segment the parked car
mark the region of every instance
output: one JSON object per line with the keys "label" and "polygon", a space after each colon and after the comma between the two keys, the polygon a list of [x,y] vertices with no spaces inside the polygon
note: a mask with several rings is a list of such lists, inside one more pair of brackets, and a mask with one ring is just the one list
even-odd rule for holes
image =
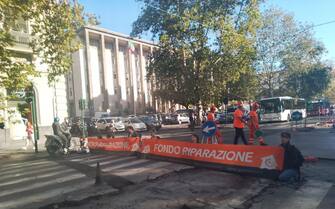
{"label": "parked car", "polygon": [[178,120],[177,115],[169,114],[163,114],[162,117],[162,124],[165,125],[177,124],[179,123]]}
{"label": "parked car", "polygon": [[177,120],[180,124],[183,123],[188,123],[190,122],[189,118],[189,114],[186,112],[182,112],[184,113],[176,113],[175,115],[177,116]]}
{"label": "parked car", "polygon": [[101,131],[110,131],[112,130],[120,132],[125,131],[125,124],[123,124],[120,118],[116,117],[109,117],[107,118],[103,118],[99,119],[96,123],[97,129]]}
{"label": "parked car", "polygon": [[81,137],[82,135],[83,129],[83,125],[84,125],[85,133],[86,135],[91,136],[96,134],[97,133],[97,129],[95,123],[89,118],[88,117],[84,118],[84,124],[82,122],[80,117],[76,117],[76,118],[69,119],[70,132],[72,136]]}
{"label": "parked car", "polygon": [[126,118],[122,119],[124,124],[126,128],[126,130],[130,127],[131,127],[136,131],[147,131],[147,128],[146,124],[141,121],[141,120],[136,117],[132,117],[130,118]]}
{"label": "parked car", "polygon": [[[217,124],[223,124],[227,122],[228,122],[227,120],[226,122],[226,115],[223,113],[216,113],[215,122]],[[227,119],[228,120],[228,117]]]}
{"label": "parked car", "polygon": [[125,128],[125,124],[123,122],[120,117],[111,117],[112,121],[112,124],[114,128],[115,128],[117,132],[122,132],[126,130]]}
{"label": "parked car", "polygon": [[146,115],[142,116],[137,117],[143,122],[146,124],[148,130],[154,130],[158,131],[161,127],[161,124],[159,120],[153,115]]}

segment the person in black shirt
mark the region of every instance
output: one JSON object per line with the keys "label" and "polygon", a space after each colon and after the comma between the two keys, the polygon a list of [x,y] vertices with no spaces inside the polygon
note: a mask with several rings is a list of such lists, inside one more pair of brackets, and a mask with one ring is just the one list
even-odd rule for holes
{"label": "person in black shirt", "polygon": [[283,147],[285,151],[284,154],[284,168],[282,172],[279,176],[279,181],[289,182],[293,181],[297,181],[300,180],[300,168],[302,165],[304,161],[304,159],[301,153],[295,146],[290,144],[291,134],[287,132],[282,132],[281,135],[281,147]]}

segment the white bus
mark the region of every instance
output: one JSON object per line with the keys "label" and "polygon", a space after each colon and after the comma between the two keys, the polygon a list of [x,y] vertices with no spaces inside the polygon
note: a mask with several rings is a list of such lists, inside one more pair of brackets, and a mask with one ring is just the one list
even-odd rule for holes
{"label": "white bus", "polygon": [[259,101],[260,105],[260,118],[262,122],[281,121],[287,121],[291,120],[292,113],[297,111],[301,113],[303,119],[307,116],[306,112],[306,108],[305,99],[299,98],[294,98],[286,96],[281,96],[283,97],[278,97],[266,98],[262,99]]}

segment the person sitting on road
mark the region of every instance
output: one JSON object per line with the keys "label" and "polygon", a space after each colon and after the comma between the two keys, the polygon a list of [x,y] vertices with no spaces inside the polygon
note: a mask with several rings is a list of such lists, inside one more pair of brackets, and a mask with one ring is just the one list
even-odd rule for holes
{"label": "person sitting on road", "polygon": [[304,158],[301,153],[295,146],[290,144],[291,134],[287,132],[282,132],[281,135],[281,145],[284,149],[284,168],[282,172],[278,177],[279,181],[286,182],[299,181],[300,179],[300,168],[304,162]]}
{"label": "person sitting on road", "polygon": [[191,142],[194,143],[200,143],[200,140],[197,134],[192,134],[191,137]]}

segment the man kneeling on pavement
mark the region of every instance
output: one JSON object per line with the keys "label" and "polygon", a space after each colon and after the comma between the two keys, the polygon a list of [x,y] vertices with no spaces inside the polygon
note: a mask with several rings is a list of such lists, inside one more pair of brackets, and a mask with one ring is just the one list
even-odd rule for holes
{"label": "man kneeling on pavement", "polygon": [[295,146],[290,144],[291,134],[287,132],[282,132],[281,135],[281,145],[284,149],[284,168],[282,172],[278,177],[279,181],[288,182],[299,181],[300,179],[300,168],[302,165],[304,161],[304,159],[301,153]]}

